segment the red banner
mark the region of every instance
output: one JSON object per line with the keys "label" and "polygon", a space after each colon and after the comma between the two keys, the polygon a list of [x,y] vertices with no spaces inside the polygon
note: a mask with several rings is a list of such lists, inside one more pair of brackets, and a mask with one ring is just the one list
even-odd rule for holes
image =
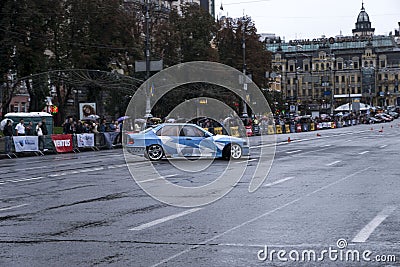
{"label": "red banner", "polygon": [[56,135],[51,135],[51,137],[57,152],[59,153],[72,152],[73,150],[73,139],[72,134],[58,134]]}

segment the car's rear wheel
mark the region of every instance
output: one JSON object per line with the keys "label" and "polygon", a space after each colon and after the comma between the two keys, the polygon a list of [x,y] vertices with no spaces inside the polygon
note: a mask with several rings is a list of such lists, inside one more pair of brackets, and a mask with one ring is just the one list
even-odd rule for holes
{"label": "car's rear wheel", "polygon": [[224,148],[223,155],[224,158],[229,160],[230,159],[236,160],[241,158],[242,156],[242,147],[238,144],[234,143],[228,145]]}
{"label": "car's rear wheel", "polygon": [[161,159],[163,157],[164,153],[162,147],[159,145],[155,144],[153,145],[149,145],[151,146],[147,147],[147,151],[146,156],[152,161],[157,161]]}

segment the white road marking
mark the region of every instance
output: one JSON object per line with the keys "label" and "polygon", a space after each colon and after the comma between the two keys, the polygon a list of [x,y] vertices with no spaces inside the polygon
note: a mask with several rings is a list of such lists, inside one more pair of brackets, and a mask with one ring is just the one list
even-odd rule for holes
{"label": "white road marking", "polygon": [[383,148],[387,147],[387,145],[383,145],[378,148]]}
{"label": "white road marking", "polygon": [[369,152],[370,151],[364,151],[357,154],[362,155],[363,155]]}
{"label": "white road marking", "polygon": [[323,147],[329,147],[333,145],[330,144],[326,144],[328,145],[324,145]]}
{"label": "white road marking", "polygon": [[178,176],[177,174],[173,174],[171,175],[162,176],[155,178],[149,179],[141,181],[136,181],[139,183],[143,183],[152,181],[159,180],[172,177]]}
{"label": "white road marking", "polygon": [[301,152],[301,150],[295,150],[293,151],[288,151],[285,153],[290,154]]}
{"label": "white road marking", "polygon": [[250,162],[258,160],[259,159],[248,159],[250,160],[242,161],[241,161],[234,162],[238,164],[243,163]]}
{"label": "white road marking", "polygon": [[30,204],[19,204],[21,205],[12,206],[4,208],[0,208],[0,211],[5,211],[18,208],[21,207],[29,205]]}
{"label": "white road marking", "polygon": [[298,202],[303,199],[330,187],[350,178],[367,170],[372,167],[368,167],[363,169],[333,182],[309,193],[302,197],[293,200],[289,202],[274,209],[268,211],[227,230],[208,239],[198,244],[192,246],[167,258],[164,259],[155,264],[151,266],[154,267],[159,266],[168,262],[169,261],[200,247],[201,246],[217,239],[242,227],[258,220],[275,212],[283,209],[293,204]]}
{"label": "white road marking", "polygon": [[344,142],[351,142],[353,140],[347,140]]}
{"label": "white road marking", "polygon": [[377,227],[397,208],[393,206],[389,206],[383,210],[365,226],[353,239],[352,242],[357,242],[357,243],[361,242],[365,242]]}
{"label": "white road marking", "polygon": [[39,177],[28,178],[18,179],[10,180],[6,180],[6,182],[16,183],[18,182],[22,182],[34,180],[39,180],[45,178],[41,176]]}
{"label": "white road marking", "polygon": [[284,182],[295,178],[296,177],[288,177],[281,179],[271,183],[266,183],[268,184],[263,185],[263,187],[268,187],[279,184]]}
{"label": "white road marking", "polygon": [[196,212],[202,209],[203,208],[194,208],[175,214],[162,218],[152,221],[148,223],[143,224],[133,228],[131,228],[128,230],[134,231],[138,231],[146,229],[165,222],[168,221],[184,216],[194,212]]}
{"label": "white road marking", "polygon": [[340,160],[336,161],[335,161],[328,164],[325,165],[327,166],[331,166],[341,162]]}
{"label": "white road marking", "polygon": [[[49,174],[45,177],[57,177],[69,175],[82,173],[93,172],[102,170],[107,169],[111,169],[125,167],[127,166],[126,162],[125,164],[113,165],[106,167],[99,167],[85,168],[80,170],[68,171],[57,173]],[[11,183],[24,182],[33,180],[37,180],[45,178],[44,176],[40,176],[40,177],[29,178],[17,179],[13,179],[2,181],[1,180],[0,185]],[[144,162],[137,162],[135,163],[131,163],[128,165],[138,165]],[[43,166],[40,168],[44,168]]]}

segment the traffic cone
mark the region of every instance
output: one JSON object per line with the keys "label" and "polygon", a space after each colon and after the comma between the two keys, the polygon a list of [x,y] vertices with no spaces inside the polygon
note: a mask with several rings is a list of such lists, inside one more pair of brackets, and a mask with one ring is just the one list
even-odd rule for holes
{"label": "traffic cone", "polygon": [[374,130],[372,126],[370,130],[373,131]]}
{"label": "traffic cone", "polygon": [[382,126],[381,130],[378,131],[381,133],[383,133],[383,128],[385,127]]}
{"label": "traffic cone", "polygon": [[289,137],[288,137],[287,142],[290,143],[291,142],[291,138]]}
{"label": "traffic cone", "polygon": [[319,133],[318,132],[316,136],[319,137],[322,135]]}

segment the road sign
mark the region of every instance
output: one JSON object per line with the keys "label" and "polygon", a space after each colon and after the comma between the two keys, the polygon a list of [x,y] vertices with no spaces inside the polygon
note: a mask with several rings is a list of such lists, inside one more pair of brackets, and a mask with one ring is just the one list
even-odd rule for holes
{"label": "road sign", "polygon": [[[156,61],[150,61],[150,71],[161,71],[163,68],[163,59]],[[146,61],[135,61],[135,72],[145,72],[146,70]]]}

